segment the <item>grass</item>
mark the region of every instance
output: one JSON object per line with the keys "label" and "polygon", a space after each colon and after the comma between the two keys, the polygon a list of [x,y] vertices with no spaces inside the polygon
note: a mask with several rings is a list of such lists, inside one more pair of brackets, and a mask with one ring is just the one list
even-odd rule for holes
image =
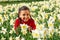
{"label": "grass", "polygon": [[0,1],[0,5],[12,4],[14,4],[25,3],[23,2],[27,3],[36,2],[43,1],[45,0],[28,0],[16,1],[11,1],[7,0],[9,1]]}

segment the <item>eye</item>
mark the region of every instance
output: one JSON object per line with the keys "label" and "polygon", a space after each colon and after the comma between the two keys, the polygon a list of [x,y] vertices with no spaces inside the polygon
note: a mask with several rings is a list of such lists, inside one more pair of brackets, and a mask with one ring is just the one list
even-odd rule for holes
{"label": "eye", "polygon": [[29,15],[28,13],[27,16]]}
{"label": "eye", "polygon": [[29,14],[26,15],[29,16]]}
{"label": "eye", "polygon": [[25,16],[25,14],[22,15]]}

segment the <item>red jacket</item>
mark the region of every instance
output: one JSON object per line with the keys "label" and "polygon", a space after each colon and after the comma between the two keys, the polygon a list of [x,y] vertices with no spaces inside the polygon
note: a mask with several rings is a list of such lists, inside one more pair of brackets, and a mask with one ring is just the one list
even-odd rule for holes
{"label": "red jacket", "polygon": [[33,29],[31,30],[35,30],[36,28],[36,27],[35,23],[33,19],[30,19],[26,22],[22,21],[18,18],[17,20],[16,18],[14,25],[14,29],[16,29],[19,25],[24,23],[31,27]]}

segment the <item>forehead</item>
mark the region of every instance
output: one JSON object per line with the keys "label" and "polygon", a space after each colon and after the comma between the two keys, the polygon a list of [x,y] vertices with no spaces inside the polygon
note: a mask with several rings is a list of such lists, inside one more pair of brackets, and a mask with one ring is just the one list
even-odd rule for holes
{"label": "forehead", "polygon": [[25,13],[29,14],[30,13],[29,10],[21,10],[20,14],[21,13]]}

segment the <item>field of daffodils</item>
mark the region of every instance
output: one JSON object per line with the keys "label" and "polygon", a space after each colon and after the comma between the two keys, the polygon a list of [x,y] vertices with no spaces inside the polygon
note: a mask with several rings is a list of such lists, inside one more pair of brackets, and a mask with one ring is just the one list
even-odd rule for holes
{"label": "field of daffodils", "polygon": [[[0,40],[60,40],[60,0],[51,0],[47,1],[43,1],[35,2],[26,3],[12,4],[6,4],[5,6],[1,5],[0,6]],[[13,26],[14,24],[15,19],[18,17],[18,10],[21,6],[25,6],[24,5],[30,8],[30,11],[31,15],[35,22],[36,26],[36,30],[32,30],[32,32],[30,32],[27,30],[28,26],[29,25],[23,24],[21,24],[21,28],[19,28],[16,30],[20,33],[18,34],[16,34],[16,31],[15,31]]]}

